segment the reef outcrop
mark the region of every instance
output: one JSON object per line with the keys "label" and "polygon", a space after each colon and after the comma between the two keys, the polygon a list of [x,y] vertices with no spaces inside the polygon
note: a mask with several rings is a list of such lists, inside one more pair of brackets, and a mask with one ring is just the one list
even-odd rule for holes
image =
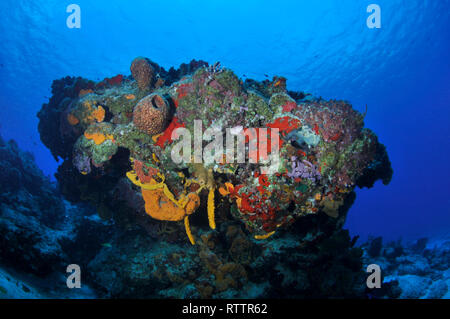
{"label": "reef outcrop", "polygon": [[95,214],[93,219],[86,215],[86,209],[81,207],[73,206],[64,201],[57,189],[56,184],[51,182],[36,165],[32,154],[20,150],[14,140],[4,141],[0,136],[0,266],[6,267],[42,278],[54,275],[56,273],[63,273],[66,266],[71,263],[86,263],[101,247],[99,243],[110,230]]}
{"label": "reef outcrop", "polygon": [[[119,75],[97,83],[85,79],[67,77],[53,82],[51,99],[39,112],[41,139],[54,156],[64,159],[56,175],[61,193],[71,202],[87,202],[96,207],[102,219],[112,219],[125,231],[140,229],[148,235],[150,240],[161,240],[153,246],[170,245],[177,257],[175,263],[191,262],[185,271],[175,276],[170,269],[164,273],[144,272],[158,277],[147,278],[153,287],[155,278],[173,283],[160,288],[168,294],[174,282],[191,291],[183,296],[212,297],[237,296],[240,289],[256,283],[253,273],[257,273],[271,281],[264,272],[273,273],[276,262],[268,263],[270,244],[297,256],[305,278],[312,275],[308,267],[321,268],[321,260],[346,257],[350,268],[348,277],[360,276],[360,254],[352,246],[350,238],[341,231],[348,210],[355,197],[354,187],[371,187],[378,178],[388,185],[393,172],[385,149],[372,131],[364,127],[364,115],[354,110],[348,102],[316,98],[307,93],[287,91],[285,77],[275,77],[270,81],[241,80],[229,69],[195,60],[168,71],[146,58],[136,58],[131,67],[132,76]],[[320,295],[331,292],[334,288],[325,288],[323,279],[315,278],[306,289],[294,280],[286,279],[282,288],[299,296]],[[111,295],[127,296],[133,293],[125,285],[115,288]],[[244,155],[239,161],[239,154],[229,155],[230,146],[239,152],[239,136],[242,136]],[[302,253],[317,256],[314,266],[309,262],[302,264]],[[193,137],[193,147],[180,148],[182,138]],[[358,295],[351,282],[342,294]],[[228,134],[238,138],[228,146]],[[97,285],[105,287],[108,283],[96,278]],[[174,161],[174,153],[188,160]],[[207,161],[205,154],[209,151],[214,160]],[[340,256],[330,253],[334,244]],[[176,246],[191,245],[195,246],[179,250]],[[98,260],[111,257],[106,251]],[[292,266],[280,264],[283,272]],[[161,258],[161,264],[167,263],[166,256]],[[91,262],[90,267],[96,268],[96,262]],[[267,291],[257,296],[271,295]]]}

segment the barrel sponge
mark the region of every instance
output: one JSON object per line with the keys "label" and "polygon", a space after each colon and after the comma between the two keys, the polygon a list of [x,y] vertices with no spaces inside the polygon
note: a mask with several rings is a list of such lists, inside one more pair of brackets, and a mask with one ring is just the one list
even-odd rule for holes
{"label": "barrel sponge", "polygon": [[163,132],[166,128],[169,121],[170,112],[168,102],[161,96],[157,94],[150,94],[139,101],[135,107],[133,113],[133,122],[136,127],[141,131],[146,133],[150,135],[155,135]]}
{"label": "barrel sponge", "polygon": [[130,68],[131,73],[133,77],[136,81],[140,90],[145,90],[149,88],[153,82],[154,74],[155,76],[155,71],[153,67],[149,61],[146,58],[138,57],[132,61]]}

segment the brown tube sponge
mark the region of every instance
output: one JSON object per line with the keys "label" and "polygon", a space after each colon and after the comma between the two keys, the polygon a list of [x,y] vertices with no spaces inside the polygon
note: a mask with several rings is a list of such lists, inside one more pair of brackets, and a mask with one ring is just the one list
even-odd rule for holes
{"label": "brown tube sponge", "polygon": [[150,94],[139,101],[135,107],[133,113],[133,122],[136,127],[140,130],[150,135],[155,135],[161,133],[166,129],[168,122],[170,114],[169,109],[169,105],[165,98],[157,94]]}

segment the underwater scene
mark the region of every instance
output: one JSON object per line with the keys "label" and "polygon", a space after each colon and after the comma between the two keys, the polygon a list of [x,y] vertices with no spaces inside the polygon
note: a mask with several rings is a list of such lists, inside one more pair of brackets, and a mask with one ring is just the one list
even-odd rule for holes
{"label": "underwater scene", "polygon": [[241,314],[267,313],[263,305],[253,299],[450,299],[450,120],[450,1],[351,0],[207,1],[2,0],[0,8],[0,299],[181,299],[180,314],[215,316],[213,306],[198,307],[185,300],[212,299],[249,299]]}

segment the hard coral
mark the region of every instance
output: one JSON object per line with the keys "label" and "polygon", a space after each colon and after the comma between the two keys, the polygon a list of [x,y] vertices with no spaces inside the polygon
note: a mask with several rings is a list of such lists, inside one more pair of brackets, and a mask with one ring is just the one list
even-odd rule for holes
{"label": "hard coral", "polygon": [[146,133],[150,135],[154,135],[162,133],[166,129],[170,113],[169,105],[166,99],[161,96],[157,94],[150,94],[139,101],[135,107],[133,113],[133,122],[136,127],[141,131]]}

